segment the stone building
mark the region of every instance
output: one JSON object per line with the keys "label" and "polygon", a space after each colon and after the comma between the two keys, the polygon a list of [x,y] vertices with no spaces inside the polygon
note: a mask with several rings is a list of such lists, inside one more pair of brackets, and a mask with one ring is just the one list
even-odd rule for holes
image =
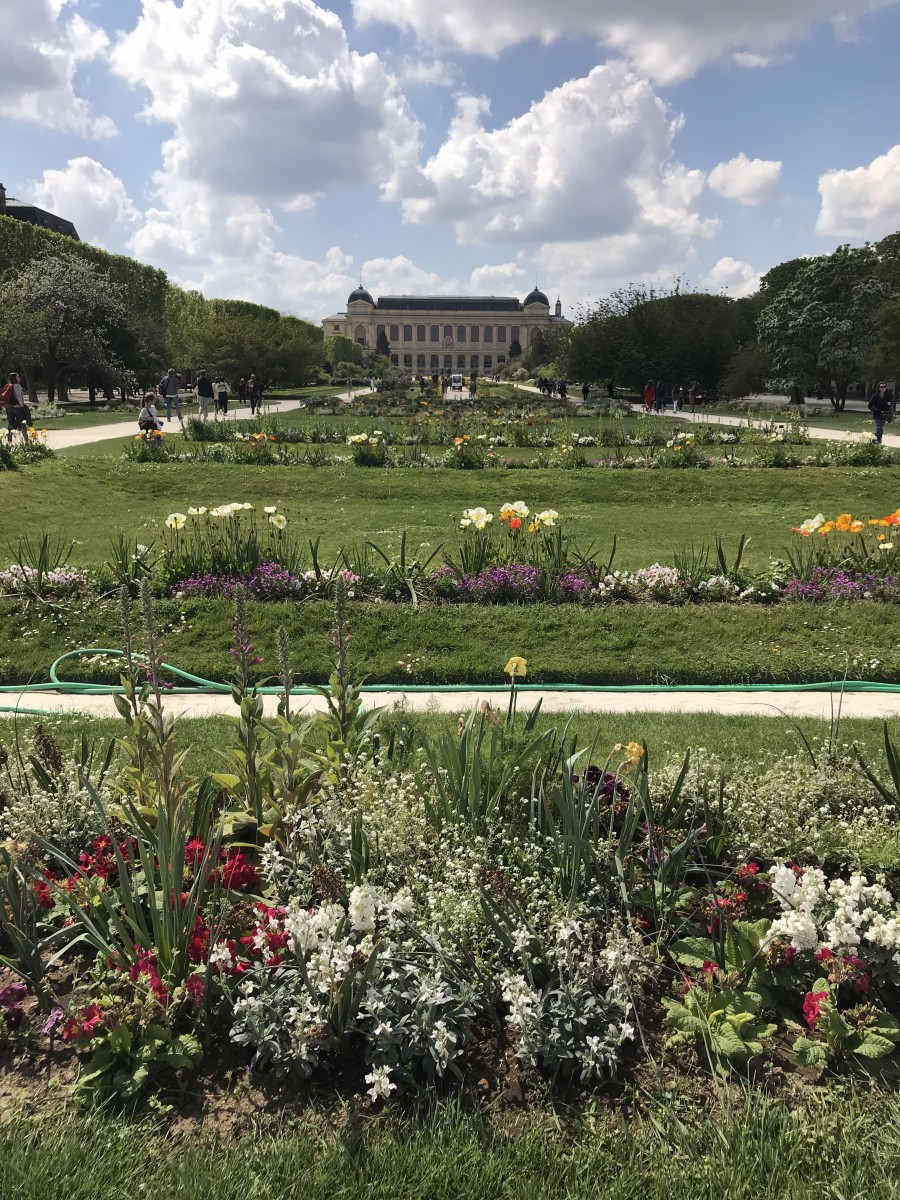
{"label": "stone building", "polygon": [[373,351],[382,330],[387,338],[392,364],[411,374],[433,374],[442,371],[467,373],[474,369],[483,374],[496,371],[508,361],[511,348],[516,342],[525,355],[536,331],[572,323],[562,316],[562,304],[558,298],[553,314],[547,296],[536,287],[523,301],[510,297],[381,296],[376,300],[361,285],[349,295],[346,311],[326,318],[322,323],[325,336],[342,335]]}
{"label": "stone building", "polygon": [[80,240],[74,225],[69,221],[48,212],[34,205],[23,202],[13,197],[8,197],[4,186],[0,183],[0,216],[7,216],[30,223],[72,238],[76,241]]}

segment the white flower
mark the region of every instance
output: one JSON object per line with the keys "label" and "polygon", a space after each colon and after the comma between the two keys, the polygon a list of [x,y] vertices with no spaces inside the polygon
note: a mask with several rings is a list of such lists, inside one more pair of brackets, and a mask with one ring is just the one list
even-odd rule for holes
{"label": "white flower", "polygon": [[376,916],[379,897],[377,890],[367,885],[354,887],[350,894],[348,904],[348,915],[353,929],[358,932],[369,932],[375,929]]}
{"label": "white flower", "polygon": [[368,1093],[373,1100],[382,1099],[388,1099],[392,1090],[396,1090],[397,1085],[390,1080],[391,1070],[388,1066],[373,1066],[371,1073],[365,1075],[365,1082],[371,1084]]}
{"label": "white flower", "polygon": [[267,515],[274,515],[277,511],[277,506],[266,506],[263,511]]}
{"label": "white flower", "polygon": [[183,513],[173,513],[168,516],[165,523],[168,528],[175,530],[180,530],[185,526],[187,518]]}
{"label": "white flower", "polygon": [[278,514],[269,517],[269,521],[274,527],[280,531],[283,531],[287,524],[287,520],[282,514]]}
{"label": "white flower", "polygon": [[206,514],[207,510],[206,507],[188,507],[188,514],[192,516],[200,516]]}

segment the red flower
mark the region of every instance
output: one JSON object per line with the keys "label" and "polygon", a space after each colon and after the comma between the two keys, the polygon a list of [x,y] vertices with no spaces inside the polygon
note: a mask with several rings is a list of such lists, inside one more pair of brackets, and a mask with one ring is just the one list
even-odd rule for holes
{"label": "red flower", "polygon": [[185,983],[185,990],[191,1002],[195,1008],[199,1008],[203,1001],[206,989],[206,985],[203,976],[199,974],[192,974],[187,979]]}
{"label": "red flower", "polygon": [[199,914],[195,919],[194,928],[188,943],[189,961],[193,964],[201,964],[207,961],[210,943],[210,930],[203,922]]}
{"label": "red flower", "polygon": [[194,838],[186,843],[184,856],[186,864],[196,869],[199,865],[206,851],[206,847],[203,841],[199,838]]}
{"label": "red flower", "polygon": [[231,849],[225,862],[217,869],[219,878],[226,889],[233,890],[241,890],[255,887],[259,882],[260,876],[258,871],[247,859],[243,852]]}
{"label": "red flower", "polygon": [[816,993],[807,993],[803,1001],[802,1010],[804,1019],[811,1030],[814,1030],[817,1020],[821,1013],[822,1006],[822,1002],[828,1000],[828,993],[824,991]]}
{"label": "red flower", "polygon": [[794,964],[797,954],[796,946],[791,945],[787,945],[783,952],[783,966],[790,966]]}
{"label": "red flower", "polygon": [[509,526],[510,530],[516,530],[520,528],[522,524],[521,518],[517,517],[512,517],[509,522]]}
{"label": "red flower", "polygon": [[824,946],[814,955],[817,962],[829,962],[834,956],[832,950],[826,946]]}

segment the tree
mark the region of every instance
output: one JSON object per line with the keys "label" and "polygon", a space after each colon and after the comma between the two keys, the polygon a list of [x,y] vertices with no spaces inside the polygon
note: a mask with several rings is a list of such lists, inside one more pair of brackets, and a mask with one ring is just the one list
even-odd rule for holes
{"label": "tree", "polygon": [[761,313],[758,322],[759,339],[771,354],[775,371],[793,388],[803,390],[813,386],[824,386],[836,411],[844,411],[849,384],[859,375],[876,346],[878,337],[877,316],[889,295],[889,286],[878,274],[878,258],[871,246],[855,249],[843,245],[831,255],[807,260],[792,280]]}
{"label": "tree", "polygon": [[509,354],[508,356],[511,361],[520,358],[522,355],[522,348],[519,340],[514,340],[510,343],[509,350]]}
{"label": "tree", "polygon": [[376,354],[388,359],[390,358],[390,345],[385,331],[382,327],[378,332],[376,340]]}
{"label": "tree", "polygon": [[56,387],[64,400],[69,376],[76,371],[83,376],[93,373],[106,378],[122,379],[126,366],[111,347],[114,336],[126,323],[120,288],[106,280],[94,266],[81,257],[60,250],[32,261],[6,285],[0,298],[0,308],[10,304],[17,309],[24,323],[19,332],[31,341],[27,349],[33,353],[39,340],[40,359],[45,371],[51,403]]}

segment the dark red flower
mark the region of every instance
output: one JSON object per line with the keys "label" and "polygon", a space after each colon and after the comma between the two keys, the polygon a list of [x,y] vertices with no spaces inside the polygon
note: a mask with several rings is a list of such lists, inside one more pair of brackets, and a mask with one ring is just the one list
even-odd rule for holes
{"label": "dark red flower", "polygon": [[822,1002],[828,1000],[828,993],[824,991],[816,993],[807,993],[803,1001],[802,1010],[804,1019],[811,1030],[814,1030],[817,1020],[821,1013],[822,1006]]}

